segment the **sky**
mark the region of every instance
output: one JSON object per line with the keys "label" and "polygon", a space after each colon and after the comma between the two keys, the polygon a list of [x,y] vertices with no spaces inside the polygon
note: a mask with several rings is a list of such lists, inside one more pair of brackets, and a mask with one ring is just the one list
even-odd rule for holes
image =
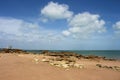
{"label": "sky", "polygon": [[43,50],[41,49],[48,50],[120,50],[120,0],[0,0],[0,48],[4,48],[11,45],[14,48],[26,49],[30,49]]}

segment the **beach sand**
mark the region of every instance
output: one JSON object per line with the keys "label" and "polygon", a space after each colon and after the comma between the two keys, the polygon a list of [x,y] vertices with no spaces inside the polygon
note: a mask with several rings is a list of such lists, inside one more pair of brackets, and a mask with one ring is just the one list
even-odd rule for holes
{"label": "beach sand", "polygon": [[[120,80],[120,72],[112,69],[100,68],[95,65],[98,64],[99,64],[111,66],[120,66],[120,61],[101,61],[87,60],[78,60],[77,62],[84,65],[84,67],[83,69],[73,68],[66,69],[50,65],[50,64],[40,61],[42,60],[44,56],[43,55],[25,54],[20,54],[14,53],[16,54],[4,53],[6,54],[1,53],[0,56],[0,80]],[[38,59],[38,63],[37,64],[34,60],[34,58],[36,58]]]}

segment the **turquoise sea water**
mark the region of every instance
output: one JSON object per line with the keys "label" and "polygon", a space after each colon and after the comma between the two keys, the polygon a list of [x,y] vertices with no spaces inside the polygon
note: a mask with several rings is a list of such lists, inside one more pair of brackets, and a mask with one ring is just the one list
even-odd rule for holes
{"label": "turquoise sea water", "polygon": [[[64,51],[78,53],[76,54],[89,55],[93,55],[100,56],[104,56],[108,58],[119,59],[120,61],[120,50],[50,50],[48,51],[59,52]],[[28,50],[26,51],[37,53],[39,53],[43,50]]]}

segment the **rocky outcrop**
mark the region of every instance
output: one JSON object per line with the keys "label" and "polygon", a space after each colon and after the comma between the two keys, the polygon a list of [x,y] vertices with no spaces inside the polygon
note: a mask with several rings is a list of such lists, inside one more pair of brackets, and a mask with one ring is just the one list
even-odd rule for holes
{"label": "rocky outcrop", "polygon": [[76,63],[76,60],[74,59],[72,58],[74,57],[68,58],[55,57],[47,58],[48,57],[44,58],[40,61],[45,62],[46,62],[50,64],[51,65],[58,67],[61,67],[66,69],[74,67],[76,68],[83,69],[85,67],[83,66],[85,65]]}
{"label": "rocky outcrop", "polygon": [[84,57],[86,59],[96,59],[105,60],[106,58],[101,56],[89,55]]}
{"label": "rocky outcrop", "polygon": [[110,69],[118,71],[120,71],[120,67],[118,66],[110,66],[98,64],[95,65],[100,68]]}
{"label": "rocky outcrop", "polygon": [[82,55],[71,52],[52,52],[45,50],[46,51],[42,51],[41,54],[44,54],[48,56],[53,56],[58,57],[56,56],[63,57],[67,57],[74,56],[78,58],[80,57],[84,57]]}
{"label": "rocky outcrop", "polygon": [[[44,62],[46,62],[50,64],[51,65],[57,66],[58,67],[69,68],[73,67],[83,69],[85,66],[82,64],[77,63],[76,61],[80,59],[85,59],[98,61],[101,60],[106,60],[113,61],[113,59],[106,59],[105,57],[92,55],[84,56],[80,54],[78,54],[71,52],[55,52],[47,51],[43,51],[40,53],[46,56],[50,56],[52,58],[45,58],[41,60]],[[96,66],[100,67],[98,68],[104,68],[111,69],[114,67],[108,66],[103,66],[100,64],[96,64]]]}
{"label": "rocky outcrop", "polygon": [[60,57],[60,59],[67,59],[71,57],[72,56],[78,59],[84,59],[97,60],[97,61],[102,60],[115,61],[115,59],[108,59],[105,57],[92,55],[84,56],[80,54],[77,54],[73,52],[53,52],[45,50],[46,51],[42,51],[41,54],[43,54],[47,56]]}
{"label": "rocky outcrop", "polygon": [[20,53],[29,54],[25,51],[20,49],[14,49],[2,48],[4,49],[0,49],[0,53]]}

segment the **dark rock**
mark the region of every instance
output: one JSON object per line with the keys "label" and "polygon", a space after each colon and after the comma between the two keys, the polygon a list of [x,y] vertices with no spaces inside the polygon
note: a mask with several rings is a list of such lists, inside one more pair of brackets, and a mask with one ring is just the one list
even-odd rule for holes
{"label": "dark rock", "polygon": [[59,61],[65,60],[62,58],[58,58],[58,57],[54,60]]}
{"label": "dark rock", "polygon": [[105,66],[102,67],[105,68],[109,69],[109,67],[105,65]]}
{"label": "dark rock", "polygon": [[120,71],[120,67],[118,66],[114,66],[114,68],[115,70]]}
{"label": "dark rock", "polygon": [[109,66],[109,69],[113,69],[113,67],[111,66]]}
{"label": "dark rock", "polygon": [[25,51],[20,49],[10,49],[4,48],[0,50],[0,53],[20,53],[29,54]]}
{"label": "dark rock", "polygon": [[96,64],[96,67],[97,65],[100,69],[102,66],[101,64]]}
{"label": "dark rock", "polygon": [[115,61],[115,59],[106,59],[106,57],[98,56],[92,55],[84,56],[80,54],[77,54],[73,52],[68,52],[64,51],[60,52],[53,52],[46,50],[44,50],[40,53],[48,56],[51,56],[63,58],[70,58],[72,56],[76,57],[78,59],[87,59],[99,61],[100,60],[104,60]]}
{"label": "dark rock", "polygon": [[103,60],[106,58],[104,57],[92,55],[87,55],[89,56],[85,56],[85,59],[94,59],[92,60],[96,59]]}

